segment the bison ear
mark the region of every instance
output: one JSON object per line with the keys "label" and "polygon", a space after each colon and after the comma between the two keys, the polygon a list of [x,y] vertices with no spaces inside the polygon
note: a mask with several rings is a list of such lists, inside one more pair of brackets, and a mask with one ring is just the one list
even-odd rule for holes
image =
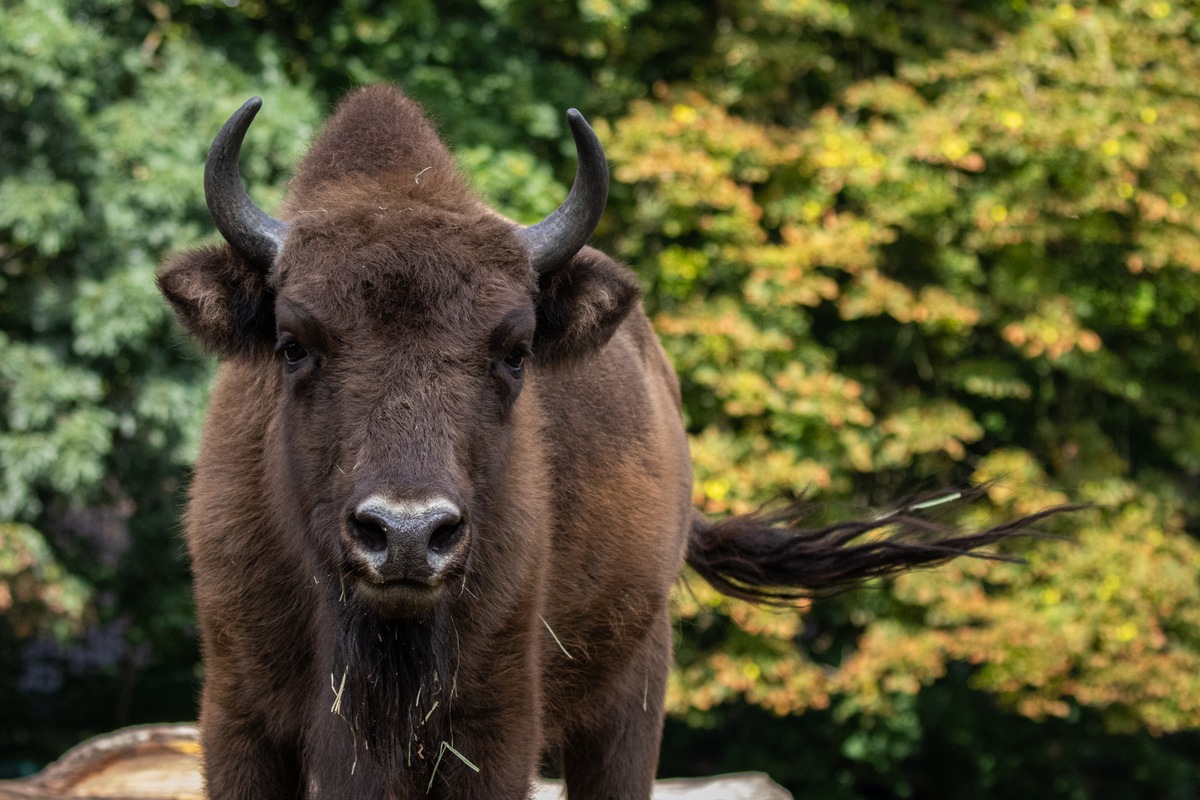
{"label": "bison ear", "polygon": [[537,320],[533,348],[539,363],[557,365],[585,356],[604,345],[640,298],[640,291],[631,272],[603,253],[586,246],[562,268],[541,276],[537,302]]}
{"label": "bison ear", "polygon": [[270,350],[275,340],[274,295],[263,272],[254,268],[227,246],[216,245],[194,249],[177,255],[162,264],[157,277],[159,289],[172,306],[182,325],[210,351],[223,358],[252,355]]}

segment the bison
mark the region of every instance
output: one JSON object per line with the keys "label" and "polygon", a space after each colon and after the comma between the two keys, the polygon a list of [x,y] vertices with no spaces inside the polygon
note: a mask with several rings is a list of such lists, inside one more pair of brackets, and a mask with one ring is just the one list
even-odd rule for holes
{"label": "bison", "polygon": [[207,159],[204,184],[208,208],[225,242],[184,252],[164,262],[157,282],[184,327],[220,360],[185,516],[205,670],[200,715],[208,793],[214,798],[526,798],[544,756],[556,758],[572,798],[647,798],[655,772],[662,729],[664,686],[672,656],[669,594],[684,561],[723,592],[755,600],[779,600],[949,558],[1013,533],[1033,519],[974,534],[931,528],[910,507],[862,521],[803,531],[788,523],[798,515],[708,520],[692,508],[691,476],[678,382],[641,306],[631,271],[587,244],[605,207],[609,177],[601,144],[577,110],[567,112],[578,155],[577,176],[562,206],[538,224],[522,228],[477,198],[419,106],[394,87],[371,87],[344,99],[297,168],[278,219],[250,201],[240,180],[238,152],[261,101],[251,98],[219,131]]}

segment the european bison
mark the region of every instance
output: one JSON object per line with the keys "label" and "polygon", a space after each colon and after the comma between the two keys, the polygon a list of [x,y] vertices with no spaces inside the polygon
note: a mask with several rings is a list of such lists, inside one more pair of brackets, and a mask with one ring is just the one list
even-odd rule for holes
{"label": "european bison", "polygon": [[[206,668],[201,713],[208,790],[213,798],[525,798],[544,753],[557,756],[572,798],[647,798],[661,738],[664,683],[673,654],[668,595],[684,560],[724,592],[765,601],[842,586],[862,578],[946,559],[995,540],[1031,520],[974,535],[931,531],[907,512],[807,532],[753,516],[711,522],[695,512],[677,380],[642,309],[634,275],[606,255],[586,246],[607,201],[607,165],[599,141],[577,111],[567,113],[580,159],[575,182],[561,209],[527,229],[490,210],[471,190],[419,107],[393,87],[360,89],[343,101],[298,168],[279,220],[248,199],[238,173],[239,148],[261,101],[251,98],[221,129],[208,156],[204,191],[223,243],[176,255],[160,270],[159,285],[186,329],[221,359],[185,522]],[[893,535],[859,540],[860,534],[890,524]]]}

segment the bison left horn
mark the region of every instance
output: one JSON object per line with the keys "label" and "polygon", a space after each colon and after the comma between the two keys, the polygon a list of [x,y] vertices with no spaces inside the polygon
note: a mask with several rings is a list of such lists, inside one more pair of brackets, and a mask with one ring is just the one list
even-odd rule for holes
{"label": "bison left horn", "polygon": [[607,201],[608,187],[608,170],[606,157],[599,140],[580,112],[571,108],[566,114],[577,148],[577,171],[571,190],[562,205],[542,221],[521,230],[520,235],[527,246],[531,265],[539,275],[552,272],[562,266],[585,245],[597,226]]}
{"label": "bison left horn", "polygon": [[287,227],[286,223],[272,217],[257,207],[247,194],[241,179],[239,165],[240,149],[246,133],[262,104],[258,96],[251,98],[227,120],[214,139],[206,161],[204,183],[207,206],[217,228],[228,243],[253,265],[265,271],[270,269],[281,250]]}

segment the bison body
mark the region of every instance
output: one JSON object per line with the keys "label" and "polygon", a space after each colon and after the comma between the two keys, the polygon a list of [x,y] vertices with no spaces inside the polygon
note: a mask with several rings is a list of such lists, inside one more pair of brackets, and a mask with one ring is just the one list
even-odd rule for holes
{"label": "bison body", "polygon": [[745,517],[709,524],[692,510],[690,469],[676,378],[641,308],[634,278],[622,265],[584,245],[603,207],[607,178],[602,151],[581,117],[571,117],[582,166],[564,208],[537,226],[522,229],[487,208],[470,190],[420,109],[395,89],[374,86],[347,97],[298,168],[279,220],[265,214],[246,198],[237,175],[238,149],[258,105],[243,106],[214,142],[205,179],[210,208],[227,243],[182,253],[164,264],[158,283],[186,328],[221,359],[185,520],[205,664],[201,717],[208,791],[212,798],[524,798],[545,753],[558,757],[572,798],[647,798],[656,767],[671,646],[668,595],[685,558],[722,590],[759,599],[817,590],[971,549],[1008,531],[856,544],[858,534],[905,516],[804,532]]}

